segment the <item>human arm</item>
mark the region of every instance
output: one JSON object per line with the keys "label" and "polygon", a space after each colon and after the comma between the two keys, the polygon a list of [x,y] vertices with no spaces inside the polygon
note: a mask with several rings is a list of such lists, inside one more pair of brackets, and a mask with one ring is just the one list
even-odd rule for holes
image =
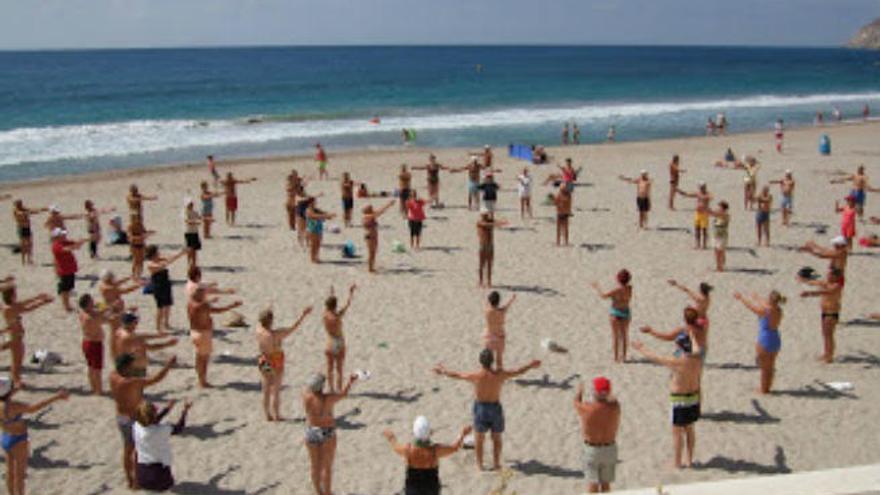
{"label": "human arm", "polygon": [[622,181],[633,184],[637,184],[638,182],[637,180],[632,178],[621,175],[619,175],[618,178]]}
{"label": "human arm", "polygon": [[505,311],[512,305],[515,300],[516,300],[517,296],[516,294],[513,294],[507,303],[500,308],[501,309]]}
{"label": "human arm", "polygon": [[68,252],[73,252],[78,249],[87,242],[90,241],[87,239],[76,240],[70,241],[70,244],[62,246],[61,249]]}
{"label": "human arm", "polygon": [[402,444],[398,443],[395,435],[390,429],[386,429],[383,434],[394,452],[402,457],[406,457],[407,446]]}
{"label": "human arm", "polygon": [[831,294],[839,289],[839,285],[825,282],[822,282],[819,289],[815,290],[810,290],[801,292],[801,297],[819,297]]}
{"label": "human arm", "polygon": [[537,368],[541,366],[541,360],[534,360],[529,363],[517,369],[510,371],[501,371],[504,375],[505,379],[513,378],[521,375],[532,369]]}
{"label": "human arm", "polygon": [[24,408],[24,412],[30,414],[35,413],[47,407],[53,403],[57,401],[63,400],[67,400],[69,396],[69,391],[62,389],[54,395],[49,398],[39,402],[32,404],[28,405]]}
{"label": "human arm", "polygon": [[35,310],[47,304],[51,303],[54,299],[53,297],[47,294],[40,294],[38,295],[20,302],[22,312],[30,312]]}
{"label": "human arm", "polygon": [[299,328],[306,317],[308,315],[312,312],[313,308],[310,306],[303,310],[300,316],[294,324],[290,327],[279,332],[282,338],[286,337],[293,333]]}
{"label": "human arm", "polygon": [[594,281],[590,285],[594,290],[601,298],[606,299],[614,296],[618,289],[614,289],[607,292],[603,292],[600,287],[599,283]]}
{"label": "human arm", "polygon": [[687,295],[695,302],[699,303],[703,301],[702,297],[698,295],[686,286],[682,285],[673,279],[668,280],[668,284],[673,287],[677,288],[684,292]]}
{"label": "human arm", "polygon": [[395,200],[391,200],[391,201],[379,209],[374,213],[377,218],[386,212],[389,208],[395,204]]}
{"label": "human arm", "polygon": [[192,406],[192,402],[188,399],[184,404],[183,410],[177,422],[173,427],[171,435],[176,435],[181,433],[186,424],[187,415],[189,411]]}
{"label": "human arm", "polygon": [[767,311],[766,305],[758,299],[752,300],[748,299],[739,292],[734,292],[733,297],[740,302],[750,310],[758,316],[764,316]]}
{"label": "human arm", "polygon": [[346,397],[349,393],[351,388],[354,383],[358,378],[357,374],[351,374],[348,381],[343,388],[339,393],[328,396],[328,400],[334,404]]}
{"label": "human arm", "polygon": [[160,350],[166,348],[171,347],[177,344],[178,340],[174,338],[169,339],[169,340],[155,344],[145,344],[145,348],[150,351]]}
{"label": "human arm", "polygon": [[676,360],[668,357],[660,356],[645,348],[643,343],[637,341],[632,342],[632,347],[647,358],[650,361],[671,368],[675,368],[679,365]]}
{"label": "human arm", "polygon": [[210,312],[213,314],[217,314],[225,312],[241,306],[243,304],[242,301],[236,301],[232,303],[225,306],[210,307]]}
{"label": "human arm", "polygon": [[474,377],[473,374],[454,371],[448,370],[441,364],[437,364],[433,369],[434,373],[443,376],[455,379],[469,381],[473,381]]}
{"label": "human arm", "polygon": [[454,443],[450,445],[438,445],[436,448],[436,455],[439,457],[445,457],[454,453],[460,449],[464,442],[464,438],[472,432],[472,426],[468,425],[463,427],[458,437]]}
{"label": "human arm", "polygon": [[341,318],[346,313],[350,306],[353,298],[353,295],[357,287],[357,284],[352,284],[349,288],[349,296],[345,304],[339,311],[338,314]]}
{"label": "human arm", "polygon": [[166,363],[159,372],[154,375],[148,377],[144,379],[144,387],[148,387],[154,385],[159,382],[163,380],[167,375],[171,368],[176,364],[177,360],[176,356],[172,356]]}
{"label": "human arm", "polygon": [[639,329],[642,333],[650,335],[655,338],[666,341],[674,341],[677,336],[681,333],[681,327],[677,327],[673,329],[668,332],[660,332],[656,330],[649,326],[644,326]]}
{"label": "human arm", "polygon": [[676,189],[678,193],[679,194],[686,197],[695,198],[698,196],[697,193],[693,193],[687,192],[679,188]]}
{"label": "human arm", "polygon": [[157,424],[161,422],[164,418],[172,409],[176,403],[176,399],[171,399],[161,411],[157,413],[156,420]]}

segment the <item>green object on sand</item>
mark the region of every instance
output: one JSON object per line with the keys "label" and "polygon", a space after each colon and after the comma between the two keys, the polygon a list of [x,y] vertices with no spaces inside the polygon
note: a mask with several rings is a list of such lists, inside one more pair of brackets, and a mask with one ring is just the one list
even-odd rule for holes
{"label": "green object on sand", "polygon": [[378,342],[378,347],[381,348],[386,349],[388,348],[388,344],[385,342],[380,342],[379,344]]}

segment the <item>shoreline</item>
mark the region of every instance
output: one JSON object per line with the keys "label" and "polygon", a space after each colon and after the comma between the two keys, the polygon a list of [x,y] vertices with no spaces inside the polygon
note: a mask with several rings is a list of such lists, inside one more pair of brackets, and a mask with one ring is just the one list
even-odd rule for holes
{"label": "shoreline", "polygon": [[[50,185],[73,184],[96,181],[125,179],[131,177],[148,177],[152,175],[192,170],[198,167],[206,167],[206,162],[159,163],[138,167],[55,175],[44,177],[0,182],[0,192],[8,192],[15,189],[27,189]],[[572,150],[653,144],[661,145],[673,142],[681,142],[685,144],[704,139],[740,139],[771,135],[773,130],[765,131],[747,131],[736,133],[729,133],[723,136],[687,136],[645,140],[619,141],[612,144],[600,143],[573,145],[544,145],[552,160],[544,165],[552,165],[554,157],[567,148]],[[477,145],[470,147],[427,147],[418,145],[413,147],[400,146],[377,149],[373,149],[369,147],[347,148],[337,152],[330,152],[332,167],[337,157],[348,158],[364,155],[368,156],[383,155],[401,155],[421,152],[425,154],[433,152],[453,153],[458,152],[466,153],[481,147]],[[268,165],[289,162],[312,161],[312,153],[294,153],[275,156],[248,156],[223,160],[214,160],[217,167],[238,167],[248,165]],[[821,126],[807,125],[785,129],[787,137],[812,131],[823,130],[832,131],[837,128],[877,125],[880,121],[878,117],[871,117],[867,121],[860,119],[845,120],[839,123],[827,124]],[[506,147],[493,147],[496,157],[501,157],[499,151],[503,150],[503,157],[508,156]]]}

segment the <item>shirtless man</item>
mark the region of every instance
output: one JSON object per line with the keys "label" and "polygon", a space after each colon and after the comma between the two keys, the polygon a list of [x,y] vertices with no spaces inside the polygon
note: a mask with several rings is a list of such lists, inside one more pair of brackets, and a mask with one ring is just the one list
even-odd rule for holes
{"label": "shirtless man", "polygon": [[[672,428],[674,448],[674,466],[679,469],[683,467],[689,467],[693,465],[694,450],[696,438],[695,431],[695,424],[701,416],[700,401],[700,390],[703,362],[699,345],[694,339],[685,333],[676,338],[675,342],[682,355],[676,357],[668,357],[657,355],[645,348],[641,342],[633,342],[633,347],[651,361],[669,368],[671,372],[670,387],[670,398],[672,413]],[[687,459],[683,466],[681,459],[684,440],[686,441],[687,451]]]}
{"label": "shirtless man", "polygon": [[83,334],[82,349],[87,365],[88,372],[87,376],[93,395],[102,395],[102,373],[104,357],[104,334],[103,325],[109,323],[108,314],[109,307],[101,310],[96,309],[93,299],[90,294],[83,294],[79,300],[79,320]]}
{"label": "shirtless man", "polygon": [[562,132],[561,145],[565,146],[569,144],[569,127],[568,123],[565,123]]}
{"label": "shirtless man", "polygon": [[33,265],[33,233],[32,231],[30,217],[37,214],[48,211],[48,208],[28,208],[24,206],[22,200],[18,199],[14,201],[13,215],[17,228],[22,265],[28,264]]}
{"label": "shirtless man", "polygon": [[44,224],[44,226],[50,234],[56,229],[67,230],[65,222],[69,220],[77,220],[82,219],[86,216],[83,214],[77,214],[63,215],[58,206],[52,204],[49,208],[49,214]]}
{"label": "shirtless man", "polygon": [[[130,277],[123,279],[117,281],[113,272],[109,270],[103,270],[100,276],[99,290],[103,299],[103,304],[109,310],[108,321],[112,337],[121,326],[121,318],[125,310],[125,303],[122,297],[143,287],[139,281],[134,280]],[[111,357],[114,359],[118,356],[119,352],[115,345],[116,339],[111,338],[111,347],[110,345]]]}
{"label": "shirtless man", "polygon": [[341,196],[341,201],[343,209],[343,221],[345,227],[351,227],[352,212],[354,205],[354,190],[356,183],[351,177],[349,172],[343,172],[341,182],[340,180]]}
{"label": "shirtless man", "polygon": [[694,220],[695,242],[695,249],[707,249],[709,219],[710,215],[710,206],[713,196],[709,193],[705,182],[699,182],[698,187],[698,191],[691,193],[678,189],[679,194],[696,199],[696,206]]}
{"label": "shirtless man", "polygon": [[206,378],[208,365],[213,348],[213,334],[214,328],[212,315],[229,311],[242,305],[242,301],[236,301],[225,306],[213,306],[212,304],[217,301],[217,298],[206,299],[204,287],[197,287],[187,305],[187,309],[191,329],[190,334],[195,352],[195,368],[200,388],[211,388]]}
{"label": "shirtless man", "polygon": [[304,181],[298,174],[297,170],[292,170],[287,179],[286,192],[286,200],[285,207],[287,214],[289,230],[296,230],[296,213],[297,197],[301,197],[305,195],[304,188]]}
{"label": "shirtless man", "polygon": [[553,199],[556,209],[556,246],[569,246],[569,225],[572,214],[572,196],[569,189],[562,183]]}
{"label": "shirtless man", "polygon": [[708,350],[708,325],[704,325],[699,313],[694,307],[688,306],[683,310],[684,326],[678,326],[667,332],[660,332],[649,326],[644,326],[639,330],[643,333],[664,341],[674,341],[683,335],[689,335],[696,343],[699,348],[699,353],[704,360]]}
{"label": "shirtless man", "polygon": [[22,320],[22,316],[52,302],[54,298],[47,294],[43,293],[27,299],[18,300],[16,287],[11,280],[7,279],[9,283],[3,288],[2,295],[4,306],[2,310],[5,325],[9,333],[9,339],[8,346],[11,352],[11,359],[10,374],[15,388],[23,388],[24,385],[21,378],[21,374],[25,352],[24,341],[24,335],[25,331]]}
{"label": "shirtless man", "polygon": [[[693,308],[697,311],[698,317],[697,323],[701,326],[708,332],[709,322],[708,313],[711,303],[711,293],[714,287],[705,282],[699,284],[698,293],[692,290],[673,279],[666,281],[670,286],[678,289],[685,293],[693,302]],[[705,340],[701,346],[705,351]]]}
{"label": "shirtless man", "polygon": [[127,202],[129,209],[130,215],[137,214],[143,220],[143,201],[154,201],[158,199],[158,196],[154,195],[144,195],[140,193],[136,184],[131,184],[129,189],[129,193],[127,197]]}
{"label": "shirtless man", "polygon": [[866,200],[866,192],[880,192],[880,188],[870,187],[868,176],[865,173],[865,167],[861,164],[857,169],[856,173],[844,178],[832,180],[831,184],[841,184],[847,182],[852,182],[853,186],[850,195],[854,197],[856,210],[860,219],[863,217],[864,207]]}
{"label": "shirtless man", "polygon": [[[338,300],[331,285],[329,297],[325,301],[325,310],[322,317],[325,330],[328,338],[325,350],[327,376],[330,391],[335,392],[342,389],[342,382],[343,370],[346,354],[346,345],[343,330],[343,319],[351,304],[357,285],[352,283],[349,288],[349,294],[348,299],[342,307],[338,309]],[[334,370],[337,374],[334,383]]]}
{"label": "shirtless man", "polygon": [[439,192],[440,190],[440,172],[443,170],[450,170],[449,168],[437,162],[435,155],[431,154],[429,157],[429,161],[427,165],[413,167],[413,170],[425,170],[427,173],[427,188],[432,207],[436,208],[440,206]]}
{"label": "shirtless man", "polygon": [[756,220],[757,246],[761,246],[762,236],[766,246],[769,246],[770,240],[770,215],[773,199],[768,186],[764,186],[761,192],[756,198],[757,207],[756,216]]}
{"label": "shirtless man", "polygon": [[478,470],[483,471],[483,447],[486,433],[490,431],[493,445],[493,470],[501,470],[502,435],[505,429],[504,413],[500,401],[502,386],[508,379],[517,377],[532,369],[540,367],[541,361],[535,360],[520,368],[510,371],[506,371],[502,369],[493,370],[493,354],[491,350],[483,349],[478,357],[482,368],[478,371],[467,373],[447,370],[442,364],[435,365],[434,372],[439,375],[470,382],[474,386],[475,400],[473,407],[473,418],[475,434],[475,442],[476,462]]}
{"label": "shirtless man", "polygon": [[311,468],[311,478],[316,495],[332,495],[332,473],[337,443],[337,439],[335,433],[336,423],[333,412],[336,404],[347,396],[353,383],[358,379],[356,374],[351,375],[345,387],[340,389],[340,393],[324,393],[325,376],[318,374],[309,379],[308,387],[302,393],[303,408],[306,414],[307,423],[304,442],[309,452]]}
{"label": "shirtless man", "polygon": [[116,422],[123,441],[123,447],[122,462],[129,489],[137,489],[136,462],[136,454],[133,435],[134,418],[138,407],[143,400],[144,389],[162,381],[176,362],[176,357],[171,357],[158,373],[148,377],[135,375],[138,370],[134,369],[135,356],[128,354],[123,354],[117,357],[115,364],[115,370],[110,374],[109,381],[112,395],[116,405]]}
{"label": "shirtless man", "polygon": [[516,293],[511,297],[506,304],[501,305],[501,295],[496,291],[492,291],[487,298],[487,303],[484,307],[486,326],[484,330],[483,337],[484,348],[494,352],[494,359],[496,363],[496,370],[503,370],[503,357],[505,346],[506,337],[505,326],[506,315],[507,311],[516,299]]}
{"label": "shirtless man", "polygon": [[680,175],[686,171],[680,167],[680,158],[678,154],[673,156],[669,166],[670,184],[670,188],[668,204],[668,208],[673,211],[675,210],[674,203],[675,196],[678,190],[680,179]]}
{"label": "shirtless man", "polygon": [[115,207],[104,208],[100,209],[96,208],[91,200],[85,200],[84,207],[86,211],[85,216],[87,224],[87,231],[89,235],[89,250],[91,259],[96,259],[98,256],[98,246],[102,240],[100,222],[100,215],[117,211]]}
{"label": "shirtless man", "polygon": [[636,178],[631,178],[623,176],[619,176],[620,180],[633,184],[637,186],[637,207],[639,214],[639,229],[647,229],[648,216],[651,206],[650,200],[652,181],[649,177],[647,171],[643,169],[640,173],[640,176]]}
{"label": "shirtless man", "polygon": [[400,171],[398,175],[398,193],[400,214],[405,218],[407,210],[406,209],[406,203],[410,197],[412,176],[411,172],[409,172],[406,164],[402,164],[400,167]]}
{"label": "shirtless man", "polygon": [[824,345],[824,353],[817,358],[828,365],[833,362],[835,351],[835,332],[839,319],[841,304],[843,284],[842,272],[836,268],[829,268],[826,280],[816,280],[800,279],[804,283],[817,289],[804,291],[800,294],[802,298],[811,297],[820,297],[821,319],[821,327]]}
{"label": "shirtless man", "polygon": [[167,338],[161,334],[141,335],[136,333],[139,318],[136,312],[130,310],[121,316],[122,327],[115,332],[112,337],[116,343],[111,342],[111,348],[115,347],[120,354],[131,354],[134,359],[131,365],[131,376],[146,377],[149,361],[147,355],[147,351],[155,351],[171,347],[177,344],[177,338],[172,338],[155,343],[154,341]]}
{"label": "shirtless man", "polygon": [[[479,287],[492,287],[492,269],[494,261],[494,232],[495,228],[503,227],[509,223],[507,221],[493,218],[490,213],[482,213],[480,218],[476,224],[479,242],[479,264],[478,271]],[[484,283],[484,271],[485,273],[485,286]]]}
{"label": "shirtless man", "polygon": [[574,402],[574,408],[580,420],[583,441],[585,474],[588,484],[588,493],[610,492],[610,485],[615,479],[616,465],[618,461],[618,452],[616,441],[621,415],[621,407],[616,397],[611,395],[611,383],[607,378],[599,376],[593,380],[592,401],[587,402],[583,401],[584,388],[582,382],[578,387]]}
{"label": "shirtless man", "polygon": [[232,172],[228,172],[226,178],[220,182],[224,186],[225,202],[225,214],[227,225],[235,225],[236,213],[238,208],[237,185],[251,183],[258,180],[254,177],[246,179],[235,179]]}
{"label": "shirtless man", "polygon": [[783,178],[775,180],[771,180],[769,184],[779,184],[782,197],[781,203],[782,217],[782,225],[788,227],[793,208],[793,196],[796,184],[791,170],[786,170]]}
{"label": "shirtless man", "polygon": [[467,184],[468,210],[479,210],[480,206],[479,190],[480,172],[483,167],[479,162],[477,156],[471,156],[469,163],[463,167],[450,169],[454,173],[465,171],[467,172]]}
{"label": "shirtless man", "polygon": [[829,268],[835,268],[839,270],[841,274],[841,286],[845,283],[846,270],[849,252],[847,248],[846,239],[842,236],[837,236],[830,240],[832,248],[823,248],[813,241],[809,241],[802,246],[799,251],[811,254],[819,258],[829,260]]}
{"label": "shirtless man", "polygon": [[280,412],[280,396],[284,376],[285,354],[283,348],[283,340],[298,329],[306,317],[311,313],[313,308],[310,306],[305,308],[298,319],[292,326],[285,328],[273,328],[274,316],[272,309],[265,309],[259,313],[259,324],[256,329],[255,334],[260,354],[258,365],[261,376],[263,395],[263,407],[267,421],[283,421]]}

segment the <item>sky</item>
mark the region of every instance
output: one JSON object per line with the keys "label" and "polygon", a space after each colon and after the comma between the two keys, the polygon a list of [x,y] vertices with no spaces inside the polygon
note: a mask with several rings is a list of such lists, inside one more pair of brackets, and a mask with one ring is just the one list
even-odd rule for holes
{"label": "sky", "polygon": [[258,45],[495,44],[589,44],[835,46],[843,45],[858,29],[880,15],[880,0],[0,0],[0,50],[55,48],[105,48]]}

